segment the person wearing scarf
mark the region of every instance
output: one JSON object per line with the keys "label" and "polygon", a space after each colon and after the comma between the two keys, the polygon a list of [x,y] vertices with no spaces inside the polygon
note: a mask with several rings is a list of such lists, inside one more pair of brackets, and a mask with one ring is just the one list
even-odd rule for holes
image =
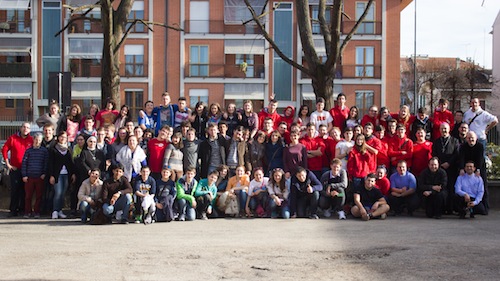
{"label": "person wearing scarf", "polygon": [[141,167],[147,165],[146,159],[146,155],[142,148],[138,146],[138,140],[136,136],[130,136],[128,139],[128,145],[121,148],[116,156],[116,161],[124,166],[124,175],[130,182],[134,178],[140,173]]}

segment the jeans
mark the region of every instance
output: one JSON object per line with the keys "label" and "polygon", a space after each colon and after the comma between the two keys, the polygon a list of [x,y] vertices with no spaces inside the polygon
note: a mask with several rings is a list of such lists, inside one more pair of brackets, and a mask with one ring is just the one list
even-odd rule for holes
{"label": "jeans", "polygon": [[177,202],[179,214],[181,216],[185,216],[185,219],[189,221],[191,221],[195,220],[196,216],[196,212],[194,208],[193,209],[190,203],[189,205],[185,199],[176,199]]}
{"label": "jeans", "polygon": [[84,221],[85,221],[91,216],[92,212],[92,208],[88,202],[86,201],[82,201],[79,206],[79,208],[81,212],[81,220]]}
{"label": "jeans", "polygon": [[68,178],[69,178],[67,174],[61,174],[58,179],[58,180],[54,185],[53,209],[55,211],[61,211],[64,205],[65,194],[68,187],[68,182],[69,184]]}
{"label": "jeans", "polygon": [[319,198],[319,191],[313,191],[313,193],[311,193],[297,192],[297,216],[300,217],[306,217],[307,212],[307,206],[309,206],[309,211],[310,215],[315,215],[317,214],[317,210]]}
{"label": "jeans", "polygon": [[278,214],[279,213],[280,213],[283,219],[289,219],[290,217],[290,211],[287,200],[284,200],[281,204],[281,206],[278,206],[275,201],[271,198],[269,200],[269,207],[271,211],[271,217],[273,218],[277,218]]}
{"label": "jeans", "polygon": [[239,204],[240,212],[245,212],[245,210],[246,202],[248,198],[248,194],[246,191],[242,190],[236,190],[235,192],[238,198]]}
{"label": "jeans", "polygon": [[25,194],[24,183],[22,180],[22,174],[20,169],[15,170],[11,170],[9,175],[10,177],[11,192],[10,193],[11,197],[10,206],[10,212],[13,213],[21,212],[24,210],[25,200]]}
{"label": "jeans", "polygon": [[130,206],[132,202],[132,196],[131,194],[127,194],[123,195],[123,193],[116,201],[114,205],[109,205],[111,204],[105,203],[103,206],[103,212],[105,216],[110,217],[116,212],[120,210],[124,212],[121,219],[127,219],[128,217],[128,213],[130,209]]}

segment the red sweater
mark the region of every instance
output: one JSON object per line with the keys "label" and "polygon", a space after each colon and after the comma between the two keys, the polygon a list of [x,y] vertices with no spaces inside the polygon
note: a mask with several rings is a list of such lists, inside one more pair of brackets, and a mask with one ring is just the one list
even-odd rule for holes
{"label": "red sweater", "polygon": [[[301,143],[306,147],[307,151],[316,150],[320,148],[322,153],[325,154],[324,143],[316,137],[317,138],[311,138],[307,135],[300,139],[300,143]],[[322,170],[323,162],[323,156],[315,156],[317,157],[307,158],[308,166],[309,170],[314,171],[320,171]]]}
{"label": "red sweater", "polygon": [[10,150],[10,158],[9,162],[11,166],[15,167],[21,170],[23,157],[26,150],[32,146],[33,142],[33,138],[29,135],[25,138],[21,137],[19,133],[16,133],[8,138],[4,145],[2,149],[2,154],[4,159],[8,159],[8,153]]}
{"label": "red sweater", "polygon": [[267,108],[265,108],[261,110],[258,115],[259,121],[259,129],[262,130],[263,128],[264,120],[268,117],[270,117],[273,121],[273,129],[277,129],[279,124],[281,121],[281,116],[276,112],[272,113],[268,113]]}
{"label": "red sweater", "polygon": [[361,125],[364,127],[367,123],[372,123],[373,126],[376,126],[378,123],[378,119],[377,117],[373,117],[373,118],[367,115],[364,115],[361,121]]}
{"label": "red sweater", "polygon": [[426,141],[422,143],[414,143],[413,147],[412,168],[411,172],[417,177],[418,177],[423,170],[428,166],[428,162],[432,156],[432,147],[433,143],[429,141]]}
{"label": "red sweater", "polygon": [[397,121],[397,124],[401,124],[405,125],[407,134],[408,134],[411,132],[410,129],[411,124],[413,123],[416,117],[412,115],[411,114],[407,121],[403,120],[399,115],[398,113],[394,113],[396,114],[391,114],[391,117]]}
{"label": "red sweater", "polygon": [[162,169],[165,151],[169,143],[166,141],[160,141],[156,138],[149,140],[147,145],[148,149],[148,152],[149,156],[147,162],[150,167],[151,171],[151,172],[160,173]]}
{"label": "red sweater", "polygon": [[363,178],[371,172],[375,172],[376,166],[376,160],[375,155],[367,151],[363,154],[354,146],[350,151],[348,159],[347,166],[348,177],[351,179],[355,177],[358,178]]}
{"label": "red sweater", "polygon": [[329,111],[333,119],[333,126],[336,127],[340,128],[342,132],[344,129],[344,124],[346,119],[347,119],[350,109],[349,111],[349,107],[345,106],[342,110],[339,106],[335,106]]}
{"label": "red sweater", "polygon": [[[400,160],[405,160],[407,163],[407,167],[410,168],[412,167],[413,147],[413,141],[406,137],[402,138],[395,136],[389,141],[388,148],[389,148],[388,155],[391,161],[391,165],[396,166]],[[407,154],[402,154],[404,150]]]}
{"label": "red sweater", "polygon": [[449,124],[451,129],[453,128],[454,124],[454,117],[452,112],[448,110],[444,111],[437,111],[437,110],[434,112],[433,121],[432,139],[435,140],[441,137],[440,129],[440,125],[443,123],[447,123]]}
{"label": "red sweater", "polygon": [[385,197],[386,196],[389,194],[390,188],[390,181],[387,177],[383,177],[385,178],[375,180],[377,181],[375,187],[379,189],[382,193]]}

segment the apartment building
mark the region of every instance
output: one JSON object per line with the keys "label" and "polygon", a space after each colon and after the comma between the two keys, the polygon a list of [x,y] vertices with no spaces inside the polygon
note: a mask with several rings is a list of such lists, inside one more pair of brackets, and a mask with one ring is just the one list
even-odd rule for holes
{"label": "apartment building", "polygon": [[[270,94],[274,93],[281,107],[289,105],[298,106],[304,103],[313,105],[314,96],[310,79],[287,64],[273,52],[253,22],[243,23],[251,18],[243,0],[179,0],[173,1],[145,0],[135,1],[129,17],[180,26],[184,33],[154,25],[151,31],[143,25],[136,25],[121,50],[120,85],[122,103],[130,106],[134,115],[147,99],[159,103],[164,90],[170,91],[173,101],[185,96],[191,106],[200,101],[224,105],[232,101],[241,106],[243,100],[252,99],[257,109],[266,105]],[[85,113],[92,103],[100,104],[100,85],[102,46],[103,40],[99,8],[91,12],[88,20],[74,22],[58,37],[53,36],[71,20],[70,12],[63,5],[76,6],[94,4],[96,0],[0,0],[0,112],[0,128],[10,125],[17,126],[19,121],[31,120],[44,113],[53,92],[48,90],[50,77],[58,73],[69,73],[71,77],[71,103],[80,104]],[[336,72],[334,92],[347,94],[348,105],[357,105],[364,112],[372,104],[385,105],[396,109],[399,105],[399,83],[400,13],[412,0],[376,0],[364,21],[348,45]],[[271,1],[264,7],[265,0],[251,0],[256,11],[264,10],[266,14],[262,19],[268,32],[287,56],[299,62],[303,61],[303,54],[298,33],[294,1]],[[367,2],[346,0],[343,12],[351,18],[343,18],[342,35],[343,39],[366,6]],[[317,22],[313,22],[314,41],[319,54],[327,56]],[[309,0],[312,19],[317,18],[319,1]],[[6,132],[0,132],[0,138],[5,138]]]}

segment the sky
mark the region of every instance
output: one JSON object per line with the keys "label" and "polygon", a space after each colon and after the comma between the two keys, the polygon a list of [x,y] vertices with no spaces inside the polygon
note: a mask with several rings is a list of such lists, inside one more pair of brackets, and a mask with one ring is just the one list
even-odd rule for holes
{"label": "sky", "polygon": [[470,57],[479,65],[489,69],[492,64],[492,26],[500,10],[500,0],[413,0],[401,13],[401,57],[412,56],[414,52],[414,39],[415,1],[417,12],[417,46],[416,51],[417,55],[427,55],[431,57],[457,57],[465,60]]}

